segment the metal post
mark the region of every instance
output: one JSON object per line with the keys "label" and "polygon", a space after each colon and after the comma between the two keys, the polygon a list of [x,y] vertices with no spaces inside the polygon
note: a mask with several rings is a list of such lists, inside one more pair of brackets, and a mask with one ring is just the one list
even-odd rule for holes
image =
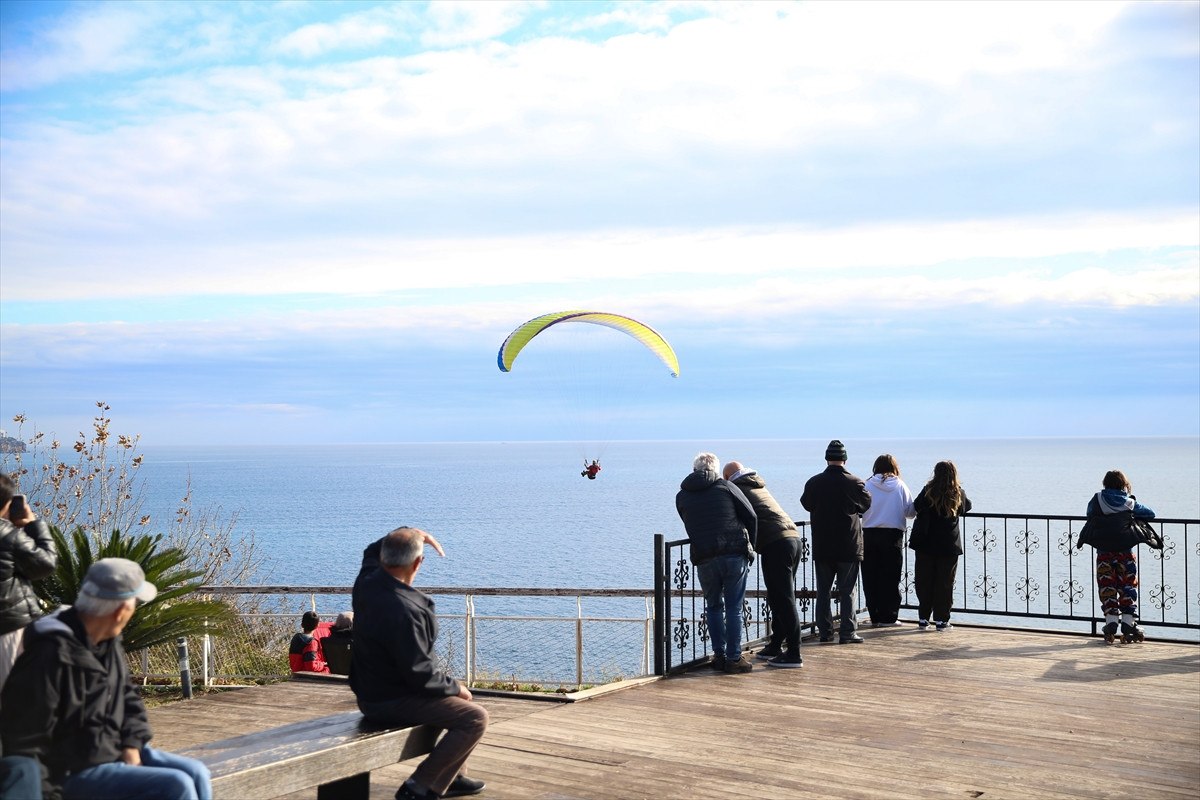
{"label": "metal post", "polygon": [[187,640],[184,636],[177,639],[177,651],[180,674],[181,685],[184,699],[192,699],[192,694],[191,674],[190,672]]}
{"label": "metal post", "polygon": [[663,534],[654,534],[654,625],[653,640],[654,656],[654,674],[660,676],[665,675],[665,651],[666,587],[665,564],[666,559],[665,548],[665,538]]}
{"label": "metal post", "polygon": [[208,625],[208,621],[206,618],[204,623],[205,629],[202,641],[202,684],[205,689],[210,688],[211,684],[210,670],[211,666],[210,658],[211,652],[211,638],[207,631]]}
{"label": "metal post", "polygon": [[475,661],[474,612],[473,595],[465,595],[465,602],[466,613],[465,618],[465,642],[464,646],[465,670],[465,679],[468,686],[472,685],[474,681]]}
{"label": "metal post", "polygon": [[651,675],[653,668],[653,639],[654,611],[653,596],[645,596],[644,601],[645,622],[643,636],[642,671],[643,675]]}
{"label": "metal post", "polygon": [[576,656],[576,687],[582,686],[583,682],[583,624],[581,602],[581,596],[577,595],[576,640],[575,650]]}

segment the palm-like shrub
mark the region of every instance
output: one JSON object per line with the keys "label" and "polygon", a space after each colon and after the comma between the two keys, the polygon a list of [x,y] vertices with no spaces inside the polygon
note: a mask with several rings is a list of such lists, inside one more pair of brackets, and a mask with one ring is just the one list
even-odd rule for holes
{"label": "palm-like shrub", "polygon": [[139,606],[123,635],[126,651],[132,651],[172,642],[177,638],[191,635],[224,633],[236,620],[236,611],[221,600],[196,595],[205,572],[187,568],[188,555],[177,547],[161,547],[162,535],[126,535],[114,529],[107,539],[95,541],[82,527],[75,528],[69,539],[56,526],[50,526],[58,553],[58,564],[55,574],[35,583],[38,595],[47,609],[73,604],[89,567],[99,559],[113,557],[127,559],[138,563],[145,573],[146,579],[157,587],[158,593],[153,601]]}

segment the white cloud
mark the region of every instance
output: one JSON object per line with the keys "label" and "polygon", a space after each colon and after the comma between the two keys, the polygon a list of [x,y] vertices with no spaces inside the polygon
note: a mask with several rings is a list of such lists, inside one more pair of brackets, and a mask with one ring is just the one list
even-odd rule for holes
{"label": "white cloud", "polygon": [[305,25],[284,36],[275,47],[279,52],[311,58],[342,50],[356,50],[368,48],[394,41],[402,41],[412,37],[412,29],[416,26],[417,18],[404,4],[379,8],[374,8],[358,13],[345,15],[333,21]]}
{"label": "white cloud", "polygon": [[544,2],[521,0],[491,0],[487,2],[477,2],[473,0],[430,0],[427,9],[427,17],[431,27],[422,34],[421,39],[424,44],[431,47],[447,47],[483,41],[501,36],[521,24],[529,12],[545,6]]}
{"label": "white cloud", "polygon": [[129,6],[109,4],[81,4],[72,7],[55,26],[39,27],[33,44],[12,46],[0,59],[0,90],[7,91],[27,89],[56,83],[70,77],[98,73],[118,72],[145,64],[150,54],[144,39],[160,19],[150,4]]}

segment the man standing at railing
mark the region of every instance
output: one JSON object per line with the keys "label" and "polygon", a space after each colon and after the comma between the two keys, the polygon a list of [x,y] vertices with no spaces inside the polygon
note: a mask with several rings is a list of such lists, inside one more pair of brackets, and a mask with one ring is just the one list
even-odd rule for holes
{"label": "man standing at railing", "polygon": [[676,498],[676,507],[690,541],[690,553],[704,597],[706,620],[714,651],[713,667],[732,674],[750,672],[753,666],[741,654],[742,612],[747,576],[757,538],[757,519],[751,504],[739,489],[720,475],[718,458],[713,453],[700,453],[694,460],[692,473],[683,480]]}
{"label": "man standing at railing", "polygon": [[825,454],[827,469],[806,481],[801,503],[810,513],[813,547],[813,559],[817,582],[817,595],[815,611],[820,643],[833,642],[831,603],[831,594],[835,576],[839,591],[840,617],[839,644],[860,643],[864,640],[856,633],[857,625],[854,592],[863,555],[863,535],[860,515],[871,507],[871,498],[863,481],[846,470],[847,453],[842,441],[834,440],[829,443]]}
{"label": "man standing at railing", "polygon": [[434,646],[438,628],[432,599],[413,587],[413,581],[423,562],[426,541],[441,555],[443,550],[431,536],[416,528],[400,527],[366,549],[361,570],[353,590],[354,624],[350,684],[362,713],[369,720],[392,726],[431,725],[447,732],[396,793],[397,800],[430,800],[475,794],[483,790],[484,782],[467,777],[463,771],[468,757],[483,736],[488,723],[488,712],[474,701],[469,688],[438,668]]}
{"label": "man standing at railing", "polygon": [[769,644],[758,653],[758,657],[767,661],[768,667],[799,668],[804,664],[800,653],[801,631],[795,592],[795,574],[799,563],[800,541],[796,526],[769,492],[763,479],[755,470],[747,468],[737,461],[729,461],[723,469],[723,476],[742,491],[754,509],[757,519],[757,539],[755,547],[761,558],[761,569],[772,619]]}

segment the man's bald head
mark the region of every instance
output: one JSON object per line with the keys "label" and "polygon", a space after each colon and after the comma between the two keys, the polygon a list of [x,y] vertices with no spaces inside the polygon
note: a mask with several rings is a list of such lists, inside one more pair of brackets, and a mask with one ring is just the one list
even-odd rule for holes
{"label": "man's bald head", "polygon": [[743,469],[743,465],[739,462],[735,461],[730,461],[724,466],[723,473],[724,479],[729,480],[734,474]]}

